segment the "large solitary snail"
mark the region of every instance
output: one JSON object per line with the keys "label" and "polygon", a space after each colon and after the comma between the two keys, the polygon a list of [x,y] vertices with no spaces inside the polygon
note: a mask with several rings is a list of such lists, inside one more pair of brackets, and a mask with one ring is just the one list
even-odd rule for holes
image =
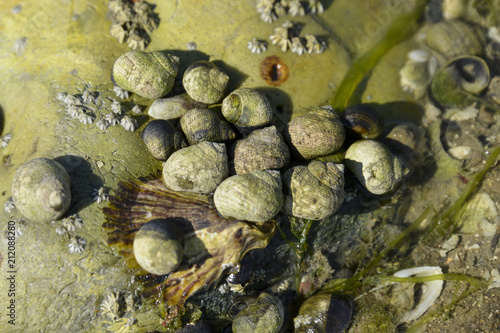
{"label": "large solitary snail", "polygon": [[12,186],[12,196],[17,209],[26,217],[31,220],[36,221],[46,222],[59,219],[67,210],[71,202],[70,177],[62,165],[53,160],[45,158],[35,158],[23,164],[17,169]]}

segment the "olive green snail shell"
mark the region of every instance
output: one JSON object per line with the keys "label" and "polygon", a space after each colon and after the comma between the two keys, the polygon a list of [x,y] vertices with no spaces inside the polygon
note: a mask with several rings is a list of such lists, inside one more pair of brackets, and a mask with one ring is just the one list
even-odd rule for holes
{"label": "olive green snail shell", "polygon": [[233,318],[232,329],[234,333],[279,333],[284,321],[284,307],[279,298],[266,293],[261,293],[257,299],[246,308],[241,311]]}
{"label": "olive green snail shell", "polygon": [[141,133],[141,137],[148,149],[156,159],[164,161],[174,152],[187,146],[187,144],[182,133],[178,131],[169,121],[158,119],[149,122]]}
{"label": "olive green snail shell", "polygon": [[409,170],[402,160],[392,154],[390,150],[382,143],[378,141],[369,139],[355,141],[348,149],[345,155],[345,164],[367,190],[374,194],[381,195],[386,194],[394,190],[402,180],[409,172]]}
{"label": "olive green snail shell", "polygon": [[284,138],[288,145],[291,153],[299,158],[306,159],[311,159],[316,157],[330,154],[336,152],[342,145],[345,139],[345,132],[344,127],[335,111],[329,106],[323,106],[310,109],[304,114],[295,118],[285,127]]}
{"label": "olive green snail shell", "polygon": [[152,99],[157,99],[167,94],[173,87],[175,78],[177,75],[179,58],[175,56],[161,52],[153,52],[131,51],[119,57],[113,65],[112,72],[112,81],[122,88],[145,98]]}
{"label": "olive green snail shell", "polygon": [[209,194],[214,191],[217,186],[228,176],[228,160],[224,144],[205,141],[196,145],[187,147],[174,152],[164,164],[163,169],[163,180],[167,188],[176,191],[184,191]]}
{"label": "olive green snail shell", "polygon": [[33,221],[46,222],[59,219],[68,210],[71,200],[71,194],[70,187],[71,183],[69,175],[61,164],[53,160],[45,158],[35,158],[23,164],[17,169],[12,186],[12,196],[16,207],[21,213],[25,217]]}
{"label": "olive green snail shell", "polygon": [[213,199],[215,207],[220,215],[228,219],[236,219],[254,222],[262,222],[267,221],[276,216],[282,207],[283,201],[282,187],[279,172],[271,170],[256,170],[249,173],[231,176],[222,182],[217,188],[214,193]]}
{"label": "olive green snail shell", "polygon": [[273,113],[271,104],[265,95],[255,89],[247,88],[241,88],[235,90],[228,95],[223,101],[221,110],[224,117],[230,122],[240,127],[245,127],[256,128],[264,126],[271,122]]}
{"label": "olive green snail shell", "polygon": [[191,64],[186,70],[183,77],[183,85],[188,95],[194,100],[202,103],[209,104],[216,103],[222,99],[228,90],[229,77],[223,70],[212,63],[207,61],[198,61]]}
{"label": "olive green snail shell", "polygon": [[142,225],[135,235],[133,245],[134,256],[136,260],[143,269],[150,273],[158,275],[163,275],[168,274],[175,270],[181,264],[183,257],[182,235],[175,224],[175,220],[161,219],[156,219]]}
{"label": "olive green snail shell", "polygon": [[279,169],[287,165],[290,161],[290,155],[289,150],[284,141],[282,136],[277,130],[275,126],[271,126],[258,130],[253,131],[248,137],[237,141],[234,146],[234,169],[237,174],[242,174],[250,172],[254,170]]}
{"label": "olive green snail shell", "polygon": [[282,211],[289,215],[307,219],[318,220],[326,218],[333,215],[342,206],[344,199],[344,165],[330,162],[326,163],[319,161],[313,161],[307,166],[296,166],[288,170],[284,173],[283,180],[286,194]]}
{"label": "olive green snail shell", "polygon": [[192,108],[183,115],[180,120],[180,125],[190,145],[194,145],[204,141],[213,141],[220,142],[229,141],[235,139],[236,134],[229,124],[229,123],[219,117],[215,111],[207,108]]}

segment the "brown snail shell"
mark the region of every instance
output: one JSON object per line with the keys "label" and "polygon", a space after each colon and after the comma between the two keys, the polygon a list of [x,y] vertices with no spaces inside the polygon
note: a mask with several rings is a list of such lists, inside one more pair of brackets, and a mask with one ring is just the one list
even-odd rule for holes
{"label": "brown snail shell", "polygon": [[292,154],[304,159],[311,159],[316,157],[330,154],[336,152],[342,145],[345,139],[345,130],[338,116],[330,106],[323,106],[310,109],[304,114],[293,119],[287,126],[284,133],[284,138],[288,145]]}
{"label": "brown snail shell", "polygon": [[175,78],[177,75],[178,57],[158,51],[153,52],[131,51],[119,57],[113,65],[112,72],[112,81],[122,88],[148,99],[157,99],[167,94],[173,87]]}
{"label": "brown snail shell", "polygon": [[241,88],[235,90],[228,95],[223,101],[221,110],[224,117],[230,122],[239,127],[259,128],[268,124],[271,122],[273,113],[271,104],[264,94],[254,89],[248,88]]}
{"label": "brown snail shell", "polygon": [[340,118],[345,127],[357,134],[358,137],[369,139],[375,139],[380,137],[384,131],[384,123],[383,119],[377,111],[371,106],[364,104],[347,107]]}
{"label": "brown snail shell", "polygon": [[344,165],[330,162],[326,163],[319,161],[313,161],[307,166],[296,166],[286,171],[283,177],[283,183],[286,194],[282,211],[287,214],[293,216],[307,219],[318,220],[326,218],[336,213],[341,206],[344,200]]}
{"label": "brown snail shell", "polygon": [[12,185],[12,197],[16,207],[21,213],[25,217],[33,221],[47,222],[59,219],[68,210],[71,200],[71,194],[70,187],[71,183],[69,175],[61,164],[53,160],[45,158],[35,158],[21,165],[16,171]]}
{"label": "brown snail shell", "polygon": [[256,170],[245,174],[232,176],[223,181],[215,191],[213,198],[214,204],[219,214],[228,219],[235,219],[256,222],[261,222],[270,220],[277,215],[281,208],[283,203],[282,187],[279,172],[270,170],[265,171],[261,170]]}
{"label": "brown snail shell", "polygon": [[174,152],[187,146],[187,143],[182,133],[177,130],[169,121],[157,119],[159,120],[153,120],[149,122],[141,133],[141,137],[148,149],[156,159],[164,161]]}
{"label": "brown snail shell", "polygon": [[234,147],[234,169],[237,174],[242,174],[250,172],[254,170],[279,169],[287,165],[290,160],[290,155],[289,150],[284,141],[280,133],[277,131],[275,125],[258,130],[253,131],[247,138],[237,141]]}
{"label": "brown snail shell", "polygon": [[194,145],[204,141],[209,141],[220,142],[229,141],[235,139],[236,134],[228,122],[220,118],[216,112],[207,108],[193,108],[184,114],[180,120],[180,125],[190,145]]}
{"label": "brown snail shell", "polygon": [[228,161],[225,144],[205,141],[198,144],[181,149],[173,153],[164,164],[163,169],[163,179],[167,188],[177,191],[187,191],[207,194],[213,192],[218,185],[228,176]]}
{"label": "brown snail shell", "polygon": [[183,254],[182,235],[176,224],[175,220],[161,219],[156,219],[142,225],[135,235],[133,245],[134,256],[139,265],[145,270],[156,275],[163,275],[168,274],[175,270],[180,264],[183,258]]}
{"label": "brown snail shell", "polygon": [[196,101],[207,104],[211,104],[216,103],[222,99],[228,90],[229,77],[223,70],[212,63],[207,61],[198,61],[191,64],[186,70],[183,77],[183,85],[188,95]]}

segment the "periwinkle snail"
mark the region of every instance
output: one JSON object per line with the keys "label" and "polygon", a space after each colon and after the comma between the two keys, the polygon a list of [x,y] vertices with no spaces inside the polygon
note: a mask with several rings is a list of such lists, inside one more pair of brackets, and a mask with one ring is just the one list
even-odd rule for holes
{"label": "periwinkle snail", "polygon": [[361,104],[346,108],[340,118],[345,127],[353,133],[354,133],[359,137],[367,139],[375,139],[380,137],[384,131],[384,124],[383,119],[377,111],[371,106],[365,104]]}
{"label": "periwinkle snail", "polygon": [[307,219],[318,220],[326,218],[334,214],[341,206],[344,200],[344,165],[330,162],[326,163],[319,161],[313,161],[307,166],[296,166],[288,170],[284,174],[284,185],[286,194],[282,211],[290,215]]}
{"label": "periwinkle snail", "polygon": [[228,219],[236,219],[255,222],[262,222],[270,220],[277,215],[280,210],[283,203],[282,185],[279,172],[271,170],[266,171],[260,170],[256,170],[249,173],[229,177],[218,186],[214,193],[214,204],[219,214]]}
{"label": "periwinkle snail", "polygon": [[45,158],[35,158],[23,164],[17,169],[12,186],[12,196],[17,209],[26,217],[33,221],[47,222],[59,219],[68,210],[71,200],[71,194],[70,187],[71,183],[69,175],[61,164],[53,160]]}
{"label": "periwinkle snail", "polygon": [[345,134],[344,127],[340,121],[339,117],[330,106],[323,106],[310,109],[302,115],[293,119],[285,128],[284,137],[289,147],[292,154],[303,159],[311,159],[316,157],[330,154],[335,152],[344,144]]}
{"label": "periwinkle snail", "polygon": [[141,267],[148,272],[158,275],[163,275],[168,274],[176,269],[180,264],[183,258],[183,254],[182,235],[175,224],[175,220],[170,219],[156,219],[142,225],[135,235],[133,245],[134,257]]}
{"label": "periwinkle snail", "polygon": [[220,68],[213,63],[206,61],[198,61],[191,64],[184,73],[183,80],[183,85],[188,95],[194,100],[202,103],[209,104],[217,103],[219,101],[223,98],[227,91],[229,80],[229,76]]}
{"label": "periwinkle snail", "polygon": [[267,125],[271,122],[273,113],[270,102],[264,94],[254,89],[248,88],[241,88],[235,90],[228,95],[223,101],[221,110],[224,117],[244,132]]}
{"label": "periwinkle snail", "polygon": [[163,169],[163,179],[167,188],[177,191],[187,191],[207,194],[214,191],[217,186],[228,176],[228,164],[225,145],[218,143],[204,141],[197,145],[187,147],[179,150],[172,154],[165,163]]}
{"label": "periwinkle snail", "polygon": [[394,190],[404,177],[410,172],[402,160],[392,154],[390,150],[382,143],[378,141],[369,139],[363,139],[355,142],[347,149],[345,156],[345,164],[355,175],[362,185],[370,192],[374,194],[381,195],[386,194]]}
{"label": "periwinkle snail", "polygon": [[112,81],[125,90],[130,91],[148,99],[157,99],[167,94],[173,87],[175,78],[177,75],[179,57],[157,51],[153,52],[131,51],[119,57],[113,65],[112,72]]}
{"label": "periwinkle snail", "polygon": [[190,145],[194,145],[204,141],[213,141],[220,142],[232,140],[236,137],[236,134],[229,124],[229,123],[224,120],[213,110],[206,108],[200,108],[196,107],[189,110],[180,118],[180,125]]}
{"label": "periwinkle snail", "polygon": [[232,327],[233,333],[279,333],[284,321],[284,306],[278,298],[267,293],[261,293],[255,301],[248,305],[248,307],[239,312],[233,319]]}
{"label": "periwinkle snail", "polygon": [[187,144],[181,132],[179,132],[169,121],[159,119],[157,120],[153,120],[149,122],[141,133],[141,137],[148,149],[156,159],[164,161],[174,152],[187,146]]}

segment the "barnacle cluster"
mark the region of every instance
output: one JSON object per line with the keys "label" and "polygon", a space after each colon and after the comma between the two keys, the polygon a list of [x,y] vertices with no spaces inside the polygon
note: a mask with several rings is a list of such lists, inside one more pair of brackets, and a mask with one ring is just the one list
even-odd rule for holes
{"label": "barnacle cluster", "polygon": [[158,27],[159,19],[153,12],[154,6],[142,0],[133,2],[128,0],[113,0],[108,2],[108,17],[112,22],[110,30],[110,34],[114,37],[121,43],[126,42],[129,47],[134,50],[144,50],[150,41],[149,35]]}
{"label": "barnacle cluster", "polygon": [[[80,122],[85,125],[95,124],[100,130],[105,130],[110,126],[114,126],[121,124],[127,131],[134,131],[138,126],[137,122],[133,117],[123,114],[126,112],[121,102],[109,96],[104,98],[103,93],[90,90],[90,87],[84,86],[80,93],[74,94],[70,94],[66,92],[59,93],[56,97],[64,107],[66,112],[70,118],[76,119]],[[115,85],[113,91],[119,99],[128,99],[129,95],[127,91]],[[129,112],[137,114],[142,112],[140,106],[134,105]]]}
{"label": "barnacle cluster", "polygon": [[[62,224],[55,229],[57,234],[62,236],[65,235],[69,238],[69,242],[68,247],[71,254],[79,253],[83,252],[87,245],[87,241],[82,237],[76,235],[77,230],[83,228],[83,218],[79,217],[78,214],[73,214],[61,220]],[[58,221],[52,221],[52,223],[56,223]]]}
{"label": "barnacle cluster", "polygon": [[323,6],[319,0],[310,0],[306,1],[294,0],[257,0],[256,6],[257,10],[261,15],[261,19],[265,22],[269,22],[270,23],[276,20],[280,17],[285,15],[298,16],[298,15],[303,16],[307,13],[317,13],[319,14],[323,12]]}
{"label": "barnacle cluster", "polygon": [[307,34],[303,37],[299,36],[300,28],[298,25],[287,20],[280,26],[274,28],[274,33],[268,37],[273,44],[276,45],[284,52],[289,50],[300,55],[307,53],[322,53],[326,47],[325,41],[320,40],[315,36],[311,34]]}

